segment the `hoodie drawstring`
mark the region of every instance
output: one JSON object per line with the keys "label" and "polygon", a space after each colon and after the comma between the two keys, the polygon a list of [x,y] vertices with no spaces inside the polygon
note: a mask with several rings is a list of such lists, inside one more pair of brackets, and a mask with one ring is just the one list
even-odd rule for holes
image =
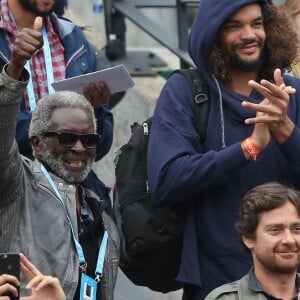
{"label": "hoodie drawstring", "polygon": [[222,93],[220,87],[220,86],[216,77],[212,74],[213,79],[217,88],[218,93],[219,97],[220,112],[221,130],[222,142],[221,140],[222,148],[222,149],[226,148],[225,139],[225,127],[224,123],[223,106]]}

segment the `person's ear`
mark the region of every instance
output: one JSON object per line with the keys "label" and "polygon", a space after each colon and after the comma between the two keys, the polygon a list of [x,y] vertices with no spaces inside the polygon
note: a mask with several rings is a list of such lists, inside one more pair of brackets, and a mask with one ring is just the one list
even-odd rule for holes
{"label": "person's ear", "polygon": [[33,135],[30,139],[32,147],[34,153],[37,158],[42,158],[43,150],[43,141],[41,141],[38,137],[34,136]]}
{"label": "person's ear", "polygon": [[254,246],[254,242],[253,238],[252,238],[242,235],[242,240],[245,246],[250,250],[252,250]]}

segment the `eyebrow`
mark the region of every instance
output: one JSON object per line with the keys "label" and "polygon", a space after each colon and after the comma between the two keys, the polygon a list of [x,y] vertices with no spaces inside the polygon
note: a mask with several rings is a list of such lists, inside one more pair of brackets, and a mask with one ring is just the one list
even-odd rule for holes
{"label": "eyebrow", "polygon": [[[228,24],[229,23],[241,23],[241,21],[234,19],[227,19],[229,20],[225,21],[224,25]],[[259,21],[263,21],[263,16],[260,16],[251,21],[251,23]]]}
{"label": "eyebrow", "polygon": [[[265,229],[269,229],[275,227],[282,227],[286,225],[283,223],[269,223],[271,224],[267,224],[265,227]],[[295,225],[297,226],[300,225],[300,220],[295,222],[294,221],[291,225],[290,223],[290,227],[292,226],[296,226]]]}

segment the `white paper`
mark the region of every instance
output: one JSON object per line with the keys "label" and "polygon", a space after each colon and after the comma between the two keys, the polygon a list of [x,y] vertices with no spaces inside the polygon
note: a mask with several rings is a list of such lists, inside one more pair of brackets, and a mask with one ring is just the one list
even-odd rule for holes
{"label": "white paper", "polygon": [[68,90],[76,92],[83,94],[83,88],[87,86],[91,82],[97,83],[100,81],[104,81],[107,85],[111,93],[114,93],[124,91],[134,86],[135,83],[124,65],[120,65],[90,73],[58,81],[51,83],[55,91],[59,91]]}

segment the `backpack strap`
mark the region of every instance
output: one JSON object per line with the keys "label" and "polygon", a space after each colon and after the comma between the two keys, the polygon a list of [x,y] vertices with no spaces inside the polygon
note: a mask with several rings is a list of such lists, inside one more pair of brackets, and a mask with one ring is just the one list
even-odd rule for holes
{"label": "backpack strap", "polygon": [[201,145],[205,141],[206,137],[206,131],[208,118],[209,108],[209,90],[206,84],[196,69],[178,69],[172,73],[179,73],[183,75],[187,81],[191,89],[191,90],[195,104],[195,119],[196,123],[195,126],[199,136]]}

